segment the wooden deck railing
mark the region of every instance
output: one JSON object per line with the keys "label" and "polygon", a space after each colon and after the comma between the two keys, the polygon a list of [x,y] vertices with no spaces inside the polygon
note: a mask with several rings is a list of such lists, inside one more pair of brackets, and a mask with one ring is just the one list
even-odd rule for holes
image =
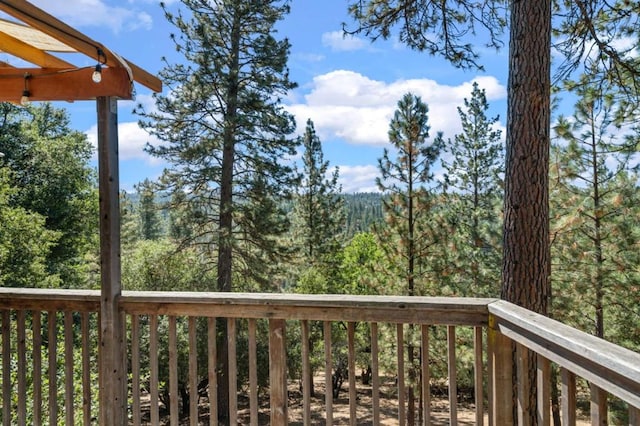
{"label": "wooden deck railing", "polygon": [[[341,421],[337,408],[348,405],[345,415],[350,424],[379,424],[383,417],[393,415],[397,424],[405,424],[409,417],[428,425],[433,415],[430,369],[444,361],[449,397],[448,422],[458,424],[457,381],[461,350],[472,357],[475,424],[513,425],[514,400],[521,415],[535,408],[541,424],[550,425],[550,365],[561,369],[563,425],[576,424],[576,376],[590,382],[592,424],[601,424],[606,412],[606,393],[628,403],[629,424],[640,424],[640,355],[603,341],[503,301],[488,299],[267,294],[123,292],[119,302],[123,320],[126,352],[121,355],[129,375],[127,382],[129,424],[151,424],[207,421],[217,418],[217,367],[219,363],[219,325],[226,323],[230,424],[315,424]],[[99,346],[97,339],[100,292],[87,291],[0,289],[2,424],[95,424],[100,409],[97,405]],[[366,364],[372,369],[366,407],[356,387],[356,366]],[[346,399],[335,400],[329,388],[338,367],[346,372]],[[538,402],[533,408],[523,372],[537,368]],[[389,387],[393,388],[394,410],[382,406],[381,395],[390,398]],[[267,403],[261,393],[260,380],[265,374],[268,367]],[[316,387],[324,400],[311,397],[314,362]],[[512,396],[514,358],[518,380],[516,399]],[[413,389],[416,411],[409,412],[409,388]],[[300,401],[292,397],[294,383],[301,383]],[[336,344],[343,344],[345,359],[336,359]],[[537,365],[532,366],[526,350],[537,353]],[[294,355],[300,367],[286,369]],[[445,350],[444,355],[433,353],[436,346]],[[367,340],[358,350],[358,336]],[[408,352],[413,352],[413,364],[409,363]],[[432,366],[413,370],[411,365]],[[438,345],[439,335],[448,341]],[[381,383],[389,375],[396,380]],[[296,346],[295,354],[286,350]]]}

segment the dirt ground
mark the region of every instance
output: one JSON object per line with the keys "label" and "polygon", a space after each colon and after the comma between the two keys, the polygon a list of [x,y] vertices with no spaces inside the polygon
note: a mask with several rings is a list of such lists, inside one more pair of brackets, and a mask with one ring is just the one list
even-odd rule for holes
{"label": "dirt ground", "polygon": [[[380,425],[387,426],[393,426],[398,425],[398,408],[395,384],[391,378],[382,381],[380,388]],[[357,425],[373,425],[371,387],[365,386],[358,382],[357,388]],[[431,400],[431,425],[436,426],[450,425],[450,414],[448,398],[441,390],[437,390]],[[320,426],[325,424],[324,379],[317,376],[314,380],[315,395],[312,399],[312,424]],[[348,393],[348,382],[345,382],[339,398],[333,402],[333,425],[350,425],[350,411]],[[303,424],[303,416],[302,395],[297,385],[293,384],[289,389],[289,405],[288,410],[289,424],[297,426]],[[457,409],[457,422],[459,426],[475,425],[475,405],[471,400],[471,395],[460,394]],[[268,425],[268,399],[261,409],[260,425]],[[249,424],[248,408],[239,411],[239,424]],[[587,418],[583,416],[577,420],[576,426],[587,426],[591,424]],[[484,424],[488,426],[488,418],[485,407]]]}
{"label": "dirt ground", "polygon": [[[398,425],[398,408],[395,383],[391,377],[382,381],[380,388],[380,425],[387,426],[393,426]],[[446,389],[436,389],[432,391],[431,408],[431,425],[436,426],[442,426],[449,425],[449,404],[446,395]],[[366,386],[358,382],[357,389],[357,425],[373,425],[372,410],[371,386]],[[325,417],[324,382],[323,377],[315,377],[314,382],[315,395],[312,399],[311,404],[312,425],[326,425]],[[295,426],[303,426],[303,409],[302,402],[303,398],[297,383],[292,383],[289,388],[289,399],[288,412],[289,424]],[[333,401],[333,425],[350,425],[350,411],[348,393],[348,382],[344,382],[339,398]],[[475,425],[475,406],[470,396],[460,391],[457,406],[457,422],[459,426]],[[246,394],[238,396],[238,425],[250,425],[249,401]],[[259,425],[269,425],[269,400],[268,393],[260,394],[259,405]],[[199,409],[199,425],[209,425],[208,403],[202,400]],[[148,401],[146,397],[143,406],[143,424],[148,424]],[[587,417],[578,415],[577,426],[587,426],[591,424]],[[169,424],[168,415],[161,409],[161,424]],[[189,418],[180,419],[180,424],[189,425]],[[489,425],[485,407],[484,425]]]}

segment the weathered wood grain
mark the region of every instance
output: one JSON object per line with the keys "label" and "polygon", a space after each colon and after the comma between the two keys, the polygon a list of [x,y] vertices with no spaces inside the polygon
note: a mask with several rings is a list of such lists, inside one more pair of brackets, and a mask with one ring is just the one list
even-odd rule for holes
{"label": "weathered wood grain", "polygon": [[489,303],[489,312],[496,324],[497,329],[503,334],[583,378],[609,393],[636,406],[640,406],[640,354],[636,353],[543,316],[504,301]]}
{"label": "weathered wood grain", "polygon": [[475,412],[475,422],[476,426],[483,426],[484,418],[484,393],[483,376],[484,372],[483,353],[483,331],[482,327],[474,327],[474,390]]}
{"label": "weathered wood grain", "polygon": [[270,385],[270,399],[271,411],[270,424],[274,426],[285,426],[288,422],[288,412],[287,408],[288,402],[286,364],[286,328],[285,321],[281,319],[273,319],[269,321],[269,345],[270,367],[269,375]]}

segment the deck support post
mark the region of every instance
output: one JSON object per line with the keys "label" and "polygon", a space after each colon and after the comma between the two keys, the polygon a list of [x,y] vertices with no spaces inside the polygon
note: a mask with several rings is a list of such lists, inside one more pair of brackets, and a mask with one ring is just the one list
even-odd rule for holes
{"label": "deck support post", "polygon": [[490,373],[489,380],[489,416],[491,426],[513,426],[514,422],[513,416],[514,412],[513,361],[513,341],[499,331],[496,324],[496,320],[494,315],[490,314],[489,318],[488,335],[488,346],[489,368]]}
{"label": "deck support post", "polygon": [[284,426],[288,423],[287,402],[288,404],[287,383],[286,354],[286,343],[285,339],[286,331],[285,319],[269,319],[269,359],[270,403],[271,410],[270,419],[270,424],[274,426]]}
{"label": "deck support post", "polygon": [[99,175],[100,247],[101,281],[99,363],[100,425],[121,425],[127,423],[126,413],[125,382],[123,355],[124,346],[121,315],[119,313],[119,301],[121,293],[120,230],[118,148],[117,103],[116,97],[102,96],[97,98],[98,152]]}

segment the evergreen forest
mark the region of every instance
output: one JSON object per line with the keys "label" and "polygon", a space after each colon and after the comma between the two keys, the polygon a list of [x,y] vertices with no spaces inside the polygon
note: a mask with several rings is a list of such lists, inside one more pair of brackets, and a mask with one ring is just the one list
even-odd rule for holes
{"label": "evergreen forest", "polygon": [[[505,182],[509,153],[496,116],[490,116],[484,90],[476,83],[456,111],[463,131],[454,135],[441,134],[429,118],[429,104],[411,92],[400,98],[388,128],[388,145],[380,151],[376,193],[344,193],[339,185],[340,169],[326,161],[313,117],[309,117],[302,134],[296,136],[294,120],[283,101],[297,83],[290,81],[287,65],[290,41],[273,30],[289,9],[286,1],[261,2],[181,0],[185,14],[165,14],[177,31],[171,38],[184,60],[167,64],[159,74],[168,91],[155,95],[155,110],[136,107],[141,126],[163,143],[147,146],[148,153],[170,164],[159,179],[139,182],[132,193],[121,192],[121,227],[122,288],[126,290],[270,292],[332,294],[485,297],[504,297],[505,205]],[[635,351],[640,351],[640,199],[638,160],[640,133],[634,112],[633,84],[621,85],[595,62],[563,71],[553,93],[570,93],[576,104],[571,112],[550,117],[548,182],[550,275],[547,314],[567,324]],[[91,167],[92,149],[86,135],[70,127],[68,112],[47,103],[23,107],[0,103],[0,287],[99,289],[97,172]],[[456,66],[474,68],[476,59],[467,45],[410,45],[420,41],[405,33],[407,44],[428,54],[443,54]],[[393,2],[385,1],[378,11],[351,8],[366,35],[387,37],[394,29],[385,21],[376,23],[373,18],[390,12]],[[597,14],[602,34],[617,17]],[[575,35],[579,26],[570,19],[558,31]],[[620,66],[617,76],[632,81],[632,70]],[[312,330],[313,345],[321,345],[320,330]],[[484,22],[488,28],[504,28],[506,22]],[[580,41],[567,35],[564,43]]]}

